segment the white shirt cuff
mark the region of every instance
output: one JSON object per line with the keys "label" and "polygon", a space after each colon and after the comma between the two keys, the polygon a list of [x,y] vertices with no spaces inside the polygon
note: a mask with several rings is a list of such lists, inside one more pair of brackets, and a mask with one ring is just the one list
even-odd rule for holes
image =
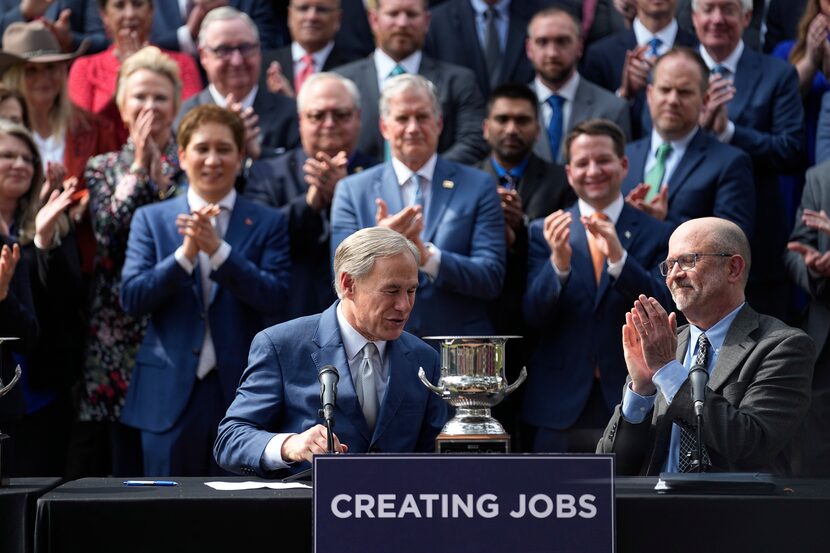
{"label": "white shirt cuff", "polygon": [[420,270],[426,274],[432,282],[437,276],[440,268],[441,258],[441,250],[428,241],[425,246],[430,255],[428,260],[421,266]]}
{"label": "white shirt cuff", "polygon": [[292,433],[278,433],[273,436],[266,445],[260,460],[260,464],[263,469],[270,471],[282,469],[286,468],[293,464],[283,460],[281,454],[281,450],[284,443],[287,439],[296,434]]}
{"label": "white shirt cuff", "polygon": [[194,263],[190,261],[184,253],[182,245],[176,249],[174,253],[174,257],[177,262],[181,268],[185,270],[188,275],[192,275],[195,267]]}
{"label": "white shirt cuff", "polygon": [[564,284],[568,278],[570,274],[570,268],[565,271],[560,271],[556,266],[552,259],[550,259],[550,263],[558,277],[560,282],[560,284]]}
{"label": "white shirt cuff", "polygon": [[721,142],[726,144],[730,144],[735,132],[735,126],[733,122],[729,119],[725,131],[716,137]]}
{"label": "white shirt cuff", "polygon": [[37,233],[34,237],[33,242],[37,249],[41,250],[46,251],[53,249],[61,244],[60,234],[56,230],[53,235],[53,240],[52,238],[51,244],[47,245],[42,244]]}
{"label": "white shirt cuff", "polygon": [[177,37],[181,53],[182,52],[193,55],[197,55],[197,48],[191,36],[190,31],[186,24],[177,29]]}
{"label": "white shirt cuff", "polygon": [[625,263],[627,259],[627,251],[623,249],[623,253],[621,257],[617,262],[613,263],[609,260],[607,262],[607,271],[610,276],[616,279],[618,278],[622,271]]}
{"label": "white shirt cuff", "polygon": [[231,252],[231,246],[227,242],[223,240],[218,249],[214,253],[213,255],[209,257],[209,262],[212,270],[218,270],[221,266],[227,259]]}

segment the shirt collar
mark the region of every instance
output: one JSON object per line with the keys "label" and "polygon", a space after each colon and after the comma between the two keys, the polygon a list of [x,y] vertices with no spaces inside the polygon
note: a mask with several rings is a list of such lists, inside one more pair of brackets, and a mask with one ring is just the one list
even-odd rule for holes
{"label": "shirt collar", "polygon": [[[342,311],[342,301],[337,304],[336,313],[337,319],[342,341],[348,360],[351,361],[360,354],[366,344],[369,340],[352,327],[346,318]],[[374,342],[378,350],[381,363],[383,366],[385,352],[387,341],[378,340]]]}
{"label": "shirt collar", "polygon": [[636,40],[638,45],[647,44],[654,36],[661,40],[661,52],[669,49],[674,45],[679,26],[675,18],[669,24],[654,34],[644,26],[638,18],[635,18],[632,25],[632,29],[635,34]]}
{"label": "shirt collar", "polygon": [[508,171],[499,164],[495,157],[491,155],[491,163],[498,177],[503,178],[507,174],[515,178],[521,178],[529,163],[530,156],[529,155],[519,164]]}
{"label": "shirt collar", "polygon": [[413,74],[417,74],[420,67],[422,56],[422,50],[416,50],[414,53],[398,62],[394,60],[379,48],[376,48],[373,55],[378,76],[381,81],[385,80],[388,75],[392,72],[396,65],[401,65],[407,73]]}
{"label": "shirt collar", "polygon": [[656,129],[652,128],[651,145],[650,150],[652,155],[656,156],[657,149],[665,142],[668,142],[672,147],[672,151],[677,152],[684,152],[688,145],[699,130],[699,126],[695,126],[687,135],[677,140],[671,140],[667,141],[662,138]]}
{"label": "shirt collar", "polygon": [[[508,17],[509,13],[508,13],[510,2],[510,0],[500,0],[492,6],[499,14],[500,17]],[[482,0],[471,0],[471,6],[478,16],[480,16],[484,14],[490,6]]]}
{"label": "shirt collar", "polygon": [[[728,314],[705,332],[710,345],[711,351],[717,352],[723,344],[727,333],[739,311],[743,308],[746,302],[742,302],[738,307]],[[705,331],[691,324],[689,326],[690,330],[689,355],[694,356],[696,353],[697,344],[700,334]]]}
{"label": "shirt collar", "polygon": [[[208,89],[215,104],[226,109],[227,104],[224,98],[213,83],[208,85]],[[254,99],[258,91],[258,85],[254,85],[251,91],[242,99],[241,103],[244,108],[253,107]]]}
{"label": "shirt collar", "polygon": [[[624,199],[621,193],[614,201],[601,211],[616,225],[624,206]],[[578,201],[578,207],[581,216],[590,216],[597,211],[595,208],[580,198]]]}
{"label": "shirt collar", "polygon": [[[319,50],[311,54],[313,60],[314,66],[317,71],[321,71],[326,59],[327,59],[334,46],[334,41],[332,40]],[[291,46],[292,61],[296,63],[300,62],[305,55],[309,53],[297,41],[292,41]]]}
{"label": "shirt collar", "polygon": [[[193,187],[188,187],[187,192],[187,201],[192,213],[210,204],[200,196],[197,193]],[[221,209],[226,209],[230,212],[232,212],[234,207],[237,195],[236,189],[232,188],[229,193],[216,203]]]}
{"label": "shirt collar", "polygon": [[575,71],[571,78],[556,91],[552,90],[545,85],[538,76],[534,79],[534,83],[540,104],[545,103],[551,95],[556,94],[571,102],[574,100],[580,80],[580,76],[578,71]]}
{"label": "shirt collar", "polygon": [[415,172],[421,177],[427,179],[428,182],[432,182],[436,164],[437,162],[437,154],[433,154],[421,168],[414,172],[401,161],[393,157],[391,158],[392,166],[396,176],[399,185],[403,186],[411,177]]}
{"label": "shirt collar", "polygon": [[708,53],[703,45],[701,44],[699,49],[701,56],[709,69],[712,70],[715,66],[720,65],[729,70],[732,75],[736,75],[738,63],[745,48],[743,40],[740,40],[736,48],[725,58],[720,62],[715,61]]}

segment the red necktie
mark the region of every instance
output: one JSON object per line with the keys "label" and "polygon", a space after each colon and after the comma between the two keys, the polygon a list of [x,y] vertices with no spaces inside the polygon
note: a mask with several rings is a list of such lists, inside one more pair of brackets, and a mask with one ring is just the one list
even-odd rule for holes
{"label": "red necktie", "polygon": [[314,64],[312,56],[309,54],[305,54],[301,59],[301,67],[299,71],[295,73],[294,84],[295,94],[298,94],[305,80],[314,73]]}

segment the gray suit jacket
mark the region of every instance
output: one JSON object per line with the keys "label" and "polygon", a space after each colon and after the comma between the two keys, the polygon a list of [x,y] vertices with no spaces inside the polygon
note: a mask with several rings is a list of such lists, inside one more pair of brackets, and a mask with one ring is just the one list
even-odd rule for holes
{"label": "gray suit jacket", "polygon": [[[815,358],[813,341],[802,331],[789,327],[777,319],[759,314],[746,304],[732,323],[711,373],[706,396],[703,435],[715,471],[759,471],[787,474],[792,471],[790,452],[791,441],[806,414],[810,399],[811,382]],[[678,418],[689,424],[695,422],[690,386],[687,380],[680,388],[669,406],[659,391],[650,416],[639,424],[628,423],[621,416],[621,405],[617,406],[597,448],[597,453],[616,453],[617,474],[632,475],[656,475],[662,470],[670,441],[672,422]],[[683,360],[688,345],[689,327],[684,325],[678,332],[677,360]]]}
{"label": "gray suit jacket", "polygon": [[[433,82],[437,88],[443,116],[443,130],[439,138],[438,151],[444,158],[461,163],[473,165],[486,155],[488,147],[482,136],[481,126],[485,115],[483,95],[476,85],[476,75],[469,69],[423,56],[418,73]],[[379,159],[384,159],[384,142],[379,129],[379,100],[378,79],[373,56],[337,68],[335,72],[354,81],[361,93],[361,128],[358,149],[367,155]]]}
{"label": "gray suit jacket", "polygon": [[[630,111],[627,103],[606,90],[582,77],[580,79],[567,127],[564,131],[561,143],[563,147],[560,151],[556,161],[563,164],[565,159],[564,152],[565,136],[575,125],[589,119],[600,118],[611,120],[620,126],[625,134],[627,140],[631,139]],[[539,117],[541,129],[534,147],[534,153],[546,161],[553,161],[550,149],[550,143],[540,105]]]}

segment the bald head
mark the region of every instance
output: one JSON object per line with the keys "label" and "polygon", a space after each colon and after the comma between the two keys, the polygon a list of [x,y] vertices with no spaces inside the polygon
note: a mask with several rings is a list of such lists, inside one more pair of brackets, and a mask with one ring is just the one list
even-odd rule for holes
{"label": "bald head", "polygon": [[746,266],[743,272],[743,285],[746,283],[751,262],[751,249],[747,237],[737,224],[722,218],[712,217],[706,217],[690,220],[680,225],[672,235],[672,240],[677,235],[686,235],[702,246],[696,251],[705,252],[721,252],[728,253],[742,257]]}

